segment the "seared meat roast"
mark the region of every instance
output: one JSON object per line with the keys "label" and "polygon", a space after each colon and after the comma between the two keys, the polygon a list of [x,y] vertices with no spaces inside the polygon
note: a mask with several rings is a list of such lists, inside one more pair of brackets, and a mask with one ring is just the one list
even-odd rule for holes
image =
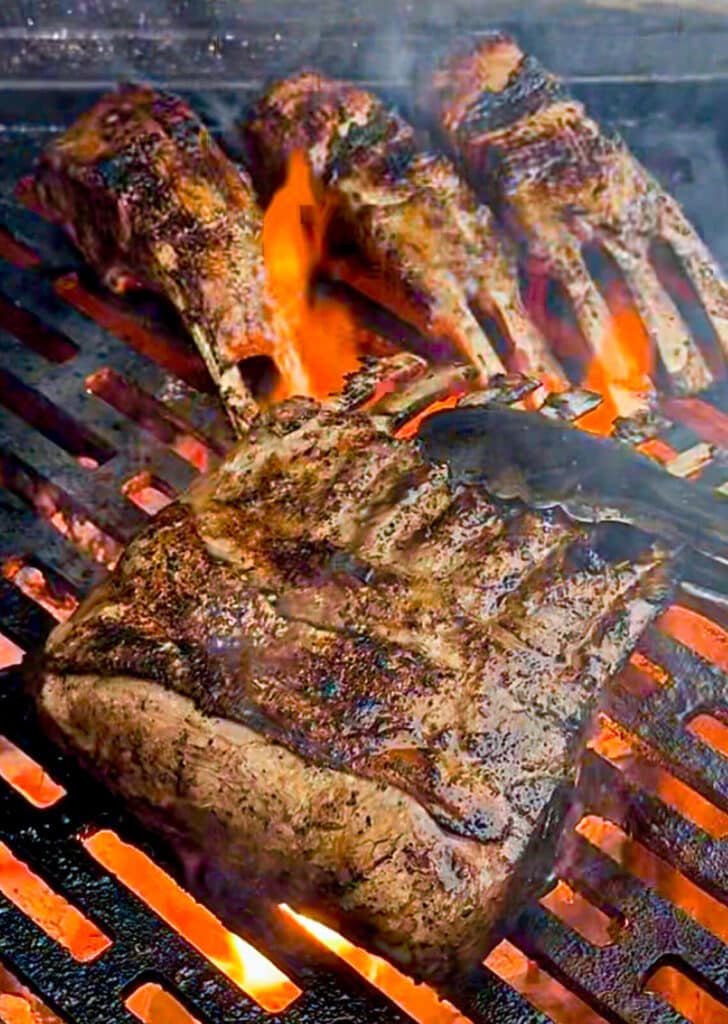
{"label": "seared meat roast", "polygon": [[175,305],[202,355],[237,429],[242,429],[257,410],[243,383],[237,363],[248,356],[282,354],[291,359],[296,349],[275,342],[286,333],[266,295],[261,236],[262,216],[247,174],[228,159],[195,114],[180,98],[142,86],[126,86],[103,98],[45,150],[35,171],[34,200],[46,215],[62,224],[105,283],[118,292],[141,286],[161,292]]}
{"label": "seared meat roast", "polygon": [[[421,149],[412,126],[368,91],[313,73],[303,73],[275,84],[259,102],[242,129],[249,148],[251,172],[263,193],[281,179],[288,160],[295,151],[304,152],[314,173],[334,199],[341,222],[414,323],[427,334],[449,339],[484,378],[503,371],[501,355],[510,369],[547,379],[556,387],[564,383],[564,376],[534,323],[527,317],[519,292],[515,254],[500,233],[490,210],[479,202],[447,158]],[[497,326],[489,337],[481,325],[489,320]],[[506,351],[498,354],[499,337]]]}
{"label": "seared meat roast", "polygon": [[496,207],[515,236],[523,242],[535,266],[544,268],[565,286],[583,335],[595,353],[609,359],[610,376],[616,383],[630,376],[631,367],[614,365],[618,353],[608,344],[613,328],[605,299],[588,272],[583,251],[585,242],[601,245],[620,270],[675,392],[696,392],[712,381],[705,359],[654,269],[654,242],[670,246],[681,263],[708,315],[724,353],[728,353],[728,285],[707,249],[675,201],[639,163],[619,136],[602,130],[558,80],[505,34],[498,31],[467,45],[445,59],[423,89],[422,106],[428,114],[435,108],[440,129],[473,186]]}
{"label": "seared meat roast", "polygon": [[41,714],[53,733],[145,819],[185,849],[199,851],[227,878],[318,915],[423,977],[441,978],[477,961],[492,940],[494,922],[543,884],[552,867],[554,841],[563,820],[581,734],[602,683],[618,668],[665,597],[665,555],[652,545],[630,561],[609,562],[600,549],[599,533],[560,517],[494,504],[481,487],[451,480],[446,462],[429,461],[417,442],[394,439],[387,428],[402,409],[402,395],[388,394],[366,412],[292,399],[258,421],[217,471],[199,480],[130,544],[113,574],[50,639],[36,695]]}

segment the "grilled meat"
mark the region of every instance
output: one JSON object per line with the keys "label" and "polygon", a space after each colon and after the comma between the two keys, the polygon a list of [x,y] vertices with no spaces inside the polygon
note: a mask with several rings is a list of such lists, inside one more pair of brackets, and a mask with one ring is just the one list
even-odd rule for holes
{"label": "grilled meat", "polygon": [[630,365],[616,366],[613,346],[607,347],[613,330],[606,302],[587,270],[582,250],[583,242],[598,243],[614,259],[625,279],[636,307],[676,392],[695,392],[711,382],[711,374],[681,315],[658,279],[651,260],[651,245],[657,238],[670,245],[682,263],[704,305],[724,351],[728,353],[728,288],[709,252],[676,203],[641,166],[618,136],[604,133],[559,81],[504,33],[493,33],[447,58],[426,86],[423,99],[427,110],[436,109],[440,127],[472,183],[500,209],[510,227],[527,246],[534,264],[545,269],[566,287],[583,335],[593,351],[608,361],[610,373],[617,383],[630,377]]}
{"label": "grilled meat", "polygon": [[250,168],[262,189],[279,180],[293,152],[305,152],[315,173],[336,199],[338,213],[348,233],[403,303],[407,316],[425,333],[450,339],[485,378],[504,370],[493,338],[486,337],[477,316],[495,321],[506,343],[508,367],[562,384],[563,375],[534,324],[527,318],[519,293],[515,260],[497,230],[491,212],[477,200],[446,158],[420,150],[413,128],[372,94],[341,82],[329,80],[313,73],[304,73],[274,85],[256,107],[243,129],[251,155]]}
{"label": "grilled meat", "polygon": [[[655,546],[626,561],[606,561],[594,533],[553,513],[502,511],[479,485],[454,482],[444,461],[428,461],[415,443],[393,439],[387,429],[402,411],[402,396],[385,395],[365,414],[346,407],[363,399],[353,385],[336,407],[292,399],[260,419],[218,470],[197,482],[129,545],[115,572],[50,639],[36,695],[43,716],[54,733],[143,817],[186,849],[201,851],[221,875],[331,921],[423,977],[441,978],[477,961],[492,940],[494,923],[545,884],[569,792],[582,727],[603,682],[617,669],[665,597],[666,558]],[[417,369],[410,358],[399,365],[398,376],[417,392]]]}
{"label": "grilled meat", "polygon": [[294,346],[275,346],[277,334],[283,329],[267,302],[261,240],[262,215],[245,172],[230,162],[193,112],[179,98],[141,86],[127,86],[101,100],[43,152],[35,172],[34,199],[44,212],[64,226],[93,267],[109,286],[119,291],[136,287],[154,288],[173,302],[196,343],[239,432],[257,411],[240,375],[237,362],[253,355],[293,356]]}
{"label": "grilled meat", "polygon": [[417,437],[430,459],[447,457],[455,480],[483,483],[490,493],[504,499],[518,498],[534,508],[562,507],[573,518],[588,522],[623,522],[660,535],[675,545],[687,545],[728,561],[728,500],[707,487],[671,476],[652,460],[608,438],[595,436],[573,427],[551,421],[540,415],[492,404],[482,408],[464,408],[435,414],[423,423]]}

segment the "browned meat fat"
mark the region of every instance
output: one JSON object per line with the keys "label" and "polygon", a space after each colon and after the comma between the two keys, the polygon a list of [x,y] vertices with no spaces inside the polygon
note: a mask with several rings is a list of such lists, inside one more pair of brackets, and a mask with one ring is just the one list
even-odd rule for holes
{"label": "browned meat fat", "polygon": [[150,822],[185,848],[204,853],[222,875],[320,916],[423,977],[442,978],[475,962],[488,949],[496,920],[545,884],[569,793],[582,727],[602,683],[619,667],[665,595],[663,557],[652,548],[640,559],[612,564],[601,558],[594,534],[555,515],[501,511],[477,486],[451,484],[446,465],[427,462],[415,443],[393,440],[383,427],[389,395],[370,415],[293,399],[257,423],[217,471],[198,482],[130,544],[113,576],[49,640],[37,698],[44,719],[63,742]]}
{"label": "browned meat fat", "polygon": [[46,213],[64,226],[92,266],[110,287],[120,290],[142,286],[160,291],[175,305],[199,349],[237,429],[242,430],[256,411],[236,364],[250,355],[272,355],[277,325],[266,296],[261,234],[262,216],[246,173],[231,163],[191,109],[180,98],[142,86],[126,86],[106,96],[45,150],[35,170],[35,198]]}
{"label": "browned meat fat", "polygon": [[583,243],[598,243],[616,263],[675,391],[690,394],[710,384],[713,375],[668,292],[662,286],[652,263],[652,247],[656,239],[672,247],[702,302],[724,352],[728,354],[728,286],[707,249],[677,204],[636,160],[618,135],[602,131],[559,81],[504,33],[493,33],[463,47],[444,60],[423,91],[422,103],[429,113],[434,109],[442,131],[472,184],[497,204],[514,233],[525,243],[534,262],[557,278],[566,288],[582,332],[594,353],[607,359],[612,380],[630,375],[628,367],[616,366],[614,348],[605,349],[613,331],[605,298],[588,272],[583,253]]}
{"label": "browned meat fat", "polygon": [[[314,171],[337,201],[338,212],[349,234],[397,298],[397,303],[417,326],[431,336],[449,339],[484,378],[503,371],[503,359],[510,369],[548,379],[556,385],[564,378],[538,330],[526,315],[519,292],[515,256],[499,234],[491,212],[477,200],[446,157],[421,150],[412,127],[371,93],[312,73],[303,73],[274,85],[258,104],[243,128],[251,153],[251,170],[262,189],[279,179],[294,150],[305,153]],[[499,337],[486,335],[481,323],[491,321]],[[499,340],[506,351],[497,353]]]}

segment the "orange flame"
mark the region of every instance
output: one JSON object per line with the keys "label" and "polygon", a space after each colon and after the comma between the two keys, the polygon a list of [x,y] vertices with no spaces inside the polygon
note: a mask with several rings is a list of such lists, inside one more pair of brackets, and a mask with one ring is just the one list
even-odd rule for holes
{"label": "orange flame", "polygon": [[82,840],[85,847],[94,858],[151,907],[231,980],[268,1012],[281,1012],[300,995],[300,989],[269,960],[241,938],[225,928],[219,919],[182,889],[178,884],[139,849],[123,841],[111,830],[102,830]]}
{"label": "orange flame", "polygon": [[323,946],[341,958],[363,977],[383,992],[396,1004],[420,1024],[472,1024],[469,1020],[459,1013],[456,1008],[446,1001],[440,999],[434,990],[423,984],[419,984],[402,974],[388,962],[356,946],[329,927],[311,918],[296,912],[286,905],[281,903],[280,909]]}
{"label": "orange flame", "polygon": [[612,313],[611,328],[601,346],[599,354],[594,356],[589,364],[583,383],[584,389],[602,394],[603,400],[600,406],[580,418],[578,425],[583,429],[594,433],[609,434],[616,418],[633,414],[645,405],[652,388],[650,377],[652,370],[652,345],[639,315],[633,307],[624,305]]}
{"label": "orange flame", "polygon": [[331,202],[317,197],[309,165],[304,154],[297,151],[292,154],[285,183],[274,197],[265,214],[263,229],[263,248],[268,288],[279,344],[274,353],[274,360],[281,377],[272,398],[279,400],[297,394],[322,397],[342,389],[345,376],[358,368],[356,326],[346,307],[329,299],[317,298],[312,292],[312,283],[323,258],[326,231],[332,211]]}

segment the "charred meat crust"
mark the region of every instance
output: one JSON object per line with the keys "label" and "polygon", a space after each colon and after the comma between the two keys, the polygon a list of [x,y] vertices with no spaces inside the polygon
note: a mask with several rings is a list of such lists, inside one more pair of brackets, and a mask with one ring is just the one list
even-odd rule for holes
{"label": "charred meat crust", "polygon": [[145,86],[126,86],[106,96],[45,150],[37,164],[33,188],[35,202],[46,214],[64,226],[103,281],[118,291],[141,286],[159,291],[174,304],[199,347],[214,380],[242,424],[255,412],[236,369],[236,362],[252,355],[271,355],[274,337],[272,316],[267,303],[261,239],[262,216],[246,171],[232,164],[191,109],[181,99]]}
{"label": "charred meat crust", "polygon": [[[664,557],[651,551],[632,563],[607,564],[590,548],[590,533],[556,516],[504,515],[479,488],[451,484],[446,465],[426,462],[415,446],[379,433],[370,417],[292,402],[256,425],[218,471],[200,480],[129,545],[112,579],[50,637],[40,701],[72,747],[96,751],[100,723],[93,706],[119,700],[128,710],[115,718],[116,746],[122,752],[146,726],[129,713],[149,687],[163,719],[166,694],[174,715],[184,698],[209,734],[239,727],[292,764],[292,779],[326,772],[342,786],[395,794],[429,821],[426,860],[457,847],[463,865],[445,918],[449,883],[427,866],[431,895],[404,911],[392,892],[392,906],[362,878],[363,898],[351,909],[361,928],[377,932],[380,947],[399,947],[411,926],[410,964],[417,973],[446,974],[461,955],[442,936],[463,940],[459,907],[464,892],[473,913],[465,931],[483,937],[514,880],[537,875],[522,859],[534,836],[551,821],[550,802],[570,781],[580,732],[600,686],[618,667],[664,599]],[[173,793],[138,776],[155,774],[148,758],[168,764],[167,741],[148,738],[135,754],[133,771],[107,752],[95,764],[126,796],[147,801],[154,819],[163,818]],[[343,845],[322,843],[315,856],[334,875],[358,870],[358,843],[345,802],[334,817]],[[227,816],[233,833],[249,841],[264,825],[222,795],[220,807],[179,809],[178,827],[198,837],[199,815]],[[420,849],[414,824],[374,822],[393,847]],[[296,838],[290,852],[301,869],[309,848]],[[74,710],[53,711],[69,686]],[[238,869],[221,847],[221,869]],[[310,827],[323,833],[312,801]],[[432,931],[432,899],[438,904],[437,925]],[[235,756],[226,761],[233,779]]]}
{"label": "charred meat crust", "polygon": [[[423,85],[421,103],[435,117],[448,146],[473,187],[496,208],[512,234],[523,244],[536,268],[557,278],[567,290],[585,343],[599,358],[613,329],[609,307],[589,274],[582,250],[584,243],[599,245],[615,263],[622,276],[675,392],[697,392],[713,378],[706,358],[667,291],[661,285],[652,262],[651,245],[656,239],[671,246],[699,295],[724,353],[728,353],[728,287],[707,249],[678,206],[638,162],[617,134],[602,130],[556,78],[505,33],[492,33],[451,53]],[[623,373],[612,357],[610,367],[617,382]]]}

